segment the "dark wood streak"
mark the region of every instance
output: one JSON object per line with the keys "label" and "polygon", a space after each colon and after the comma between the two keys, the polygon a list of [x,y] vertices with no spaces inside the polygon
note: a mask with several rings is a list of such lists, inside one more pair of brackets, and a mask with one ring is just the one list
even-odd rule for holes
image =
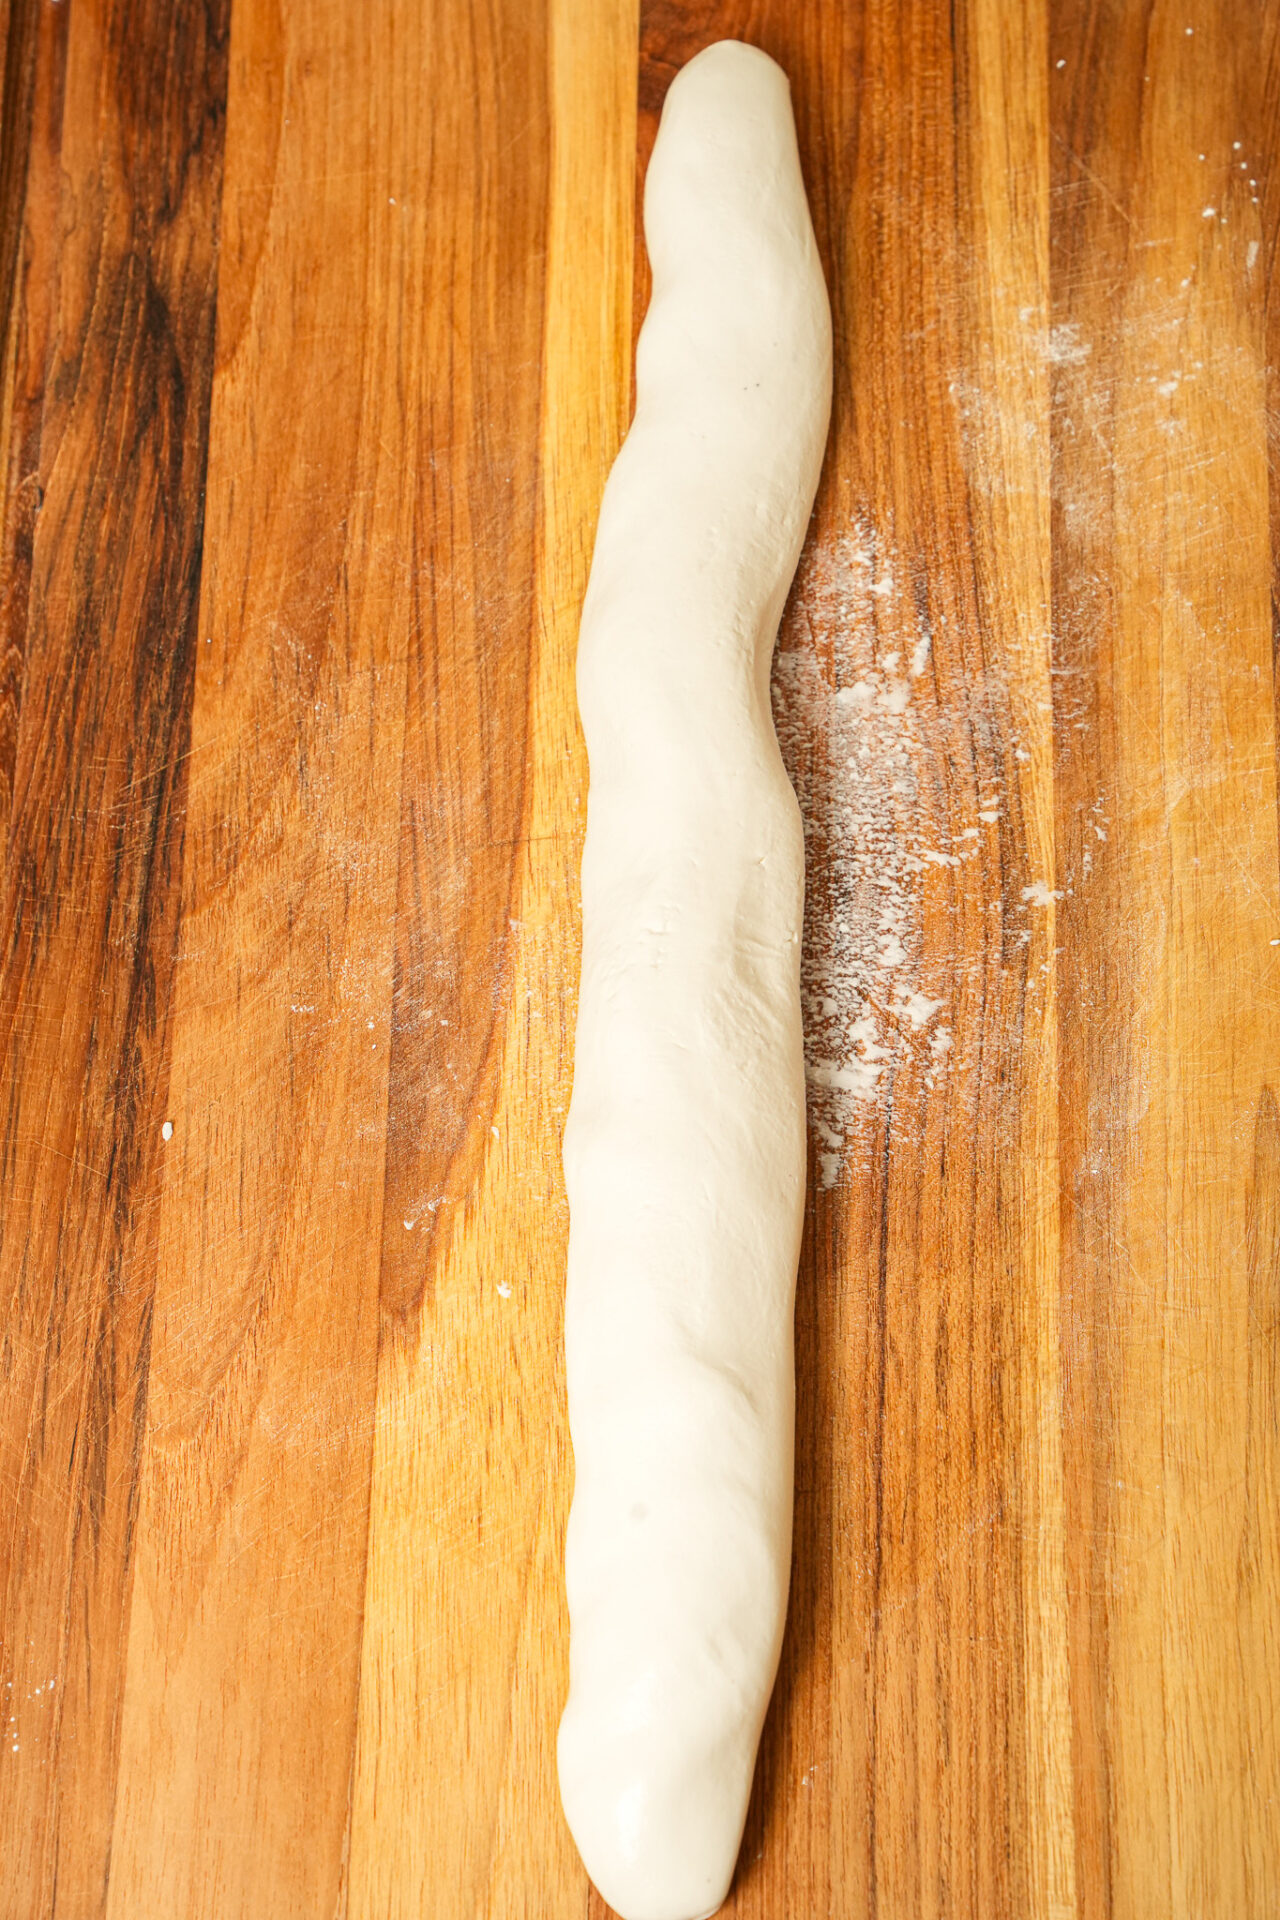
{"label": "dark wood streak", "polygon": [[8,290],[3,321],[4,360],[8,360],[8,343],[13,315],[12,295],[22,224],[28,157],[31,138],[37,38],[40,9],[36,0],[7,0],[0,18],[0,46],[4,47],[0,68],[0,287]]}
{"label": "dark wood streak", "polygon": [[6,1837],[5,1912],[84,1919],[103,1907],[115,1787],[115,1758],[154,1276],[153,1241],[195,638],[214,332],[215,276],[228,28],[225,0],[182,8],[135,0],[91,8],[13,7],[6,74],[0,241],[12,279],[5,392],[11,403],[0,676],[0,788],[12,799],[0,915],[0,1038],[6,1087],[0,1131],[0,1279],[5,1309],[0,1361],[0,1593],[4,1681],[18,1718],[0,1756],[0,1829]]}
{"label": "dark wood streak", "polygon": [[0,838],[7,834],[16,749],[33,541],[42,494],[37,473],[46,351],[40,328],[51,312],[48,299],[24,300],[24,289],[43,286],[51,270],[47,255],[56,230],[62,81],[65,57],[65,15],[40,6],[38,0],[11,0],[5,19],[3,89],[0,99],[0,443],[4,448],[0,479]]}
{"label": "dark wood streak", "polygon": [[1260,181],[1263,312],[1267,398],[1266,416],[1272,569],[1271,602],[1273,697],[1280,714],[1280,168],[1271,163],[1271,156],[1280,151],[1280,12],[1269,8],[1263,15],[1255,76],[1256,136],[1261,159],[1254,177]]}

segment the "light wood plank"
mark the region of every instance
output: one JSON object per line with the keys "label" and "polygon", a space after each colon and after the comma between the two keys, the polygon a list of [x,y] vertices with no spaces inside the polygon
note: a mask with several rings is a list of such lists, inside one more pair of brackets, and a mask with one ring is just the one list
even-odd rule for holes
{"label": "light wood plank", "polygon": [[[399,1313],[401,1256],[387,1259],[348,1914],[359,1916],[558,1916],[585,1912],[588,1888],[559,1811],[553,1743],[567,1677],[561,1555],[570,1480],[560,1348],[566,1227],[558,1141],[568,1098],[577,935],[576,890],[586,776],[572,687],[576,629],[600,491],[623,428],[628,388],[636,24],[633,0],[553,0],[540,45],[529,31],[526,59],[543,61],[550,105],[545,315],[540,315],[540,460],[528,500],[537,529],[536,592],[517,642],[529,648],[524,786],[509,893],[489,940],[466,955],[465,1005],[494,996],[494,1059],[467,1164],[472,1177],[421,1191],[410,1214],[436,1210],[426,1284],[410,1314]],[[455,817],[484,775],[472,757],[445,762],[434,746],[442,721],[429,715],[420,750],[423,805]],[[463,607],[445,644],[482,655],[516,642],[508,625],[486,634]],[[471,231],[470,174],[459,171],[437,213]],[[537,230],[512,228],[506,272],[518,274]],[[419,1090],[404,1080],[405,1124],[432,1127]],[[493,87],[491,47],[478,43],[474,85]],[[434,550],[447,565],[450,533],[440,527]],[[499,336],[491,351],[515,355],[520,344]]]}
{"label": "light wood plank", "polygon": [[976,571],[987,603],[986,623],[998,636],[1013,752],[1004,769],[1021,844],[1019,867],[1003,880],[1003,911],[1026,937],[1021,1008],[1011,1025],[1018,1122],[998,1187],[1007,1285],[1015,1292],[1013,1327],[1018,1395],[1015,1481],[1021,1587],[1015,1603],[1025,1795],[1013,1841],[1022,1856],[1021,1910],[1042,1920],[1066,1920],[1077,1912],[1066,1552],[1060,1251],[1057,967],[1057,865],[1053,773],[1050,498],[1049,72],[1045,9],[978,0],[964,40],[969,108],[966,205],[977,272],[975,399],[958,393],[971,497],[983,504],[972,516]]}
{"label": "light wood plank", "polygon": [[1259,1520],[1250,1465],[1251,1394],[1275,1336],[1256,1304],[1259,1217],[1271,1217],[1274,1091],[1280,1064],[1277,848],[1264,365],[1256,188],[1258,44],[1233,7],[1207,4],[1138,17],[1098,8],[1079,39],[1063,17],[1055,169],[1063,217],[1054,262],[1054,320],[1062,347],[1055,399],[1055,656],[1062,863],[1065,1282],[1071,1313],[1075,1600],[1079,1608],[1073,1683],[1083,1703],[1076,1753],[1087,1817],[1079,1830],[1088,1914],[1264,1915],[1280,1899],[1276,1636],[1280,1583],[1244,1577]]}

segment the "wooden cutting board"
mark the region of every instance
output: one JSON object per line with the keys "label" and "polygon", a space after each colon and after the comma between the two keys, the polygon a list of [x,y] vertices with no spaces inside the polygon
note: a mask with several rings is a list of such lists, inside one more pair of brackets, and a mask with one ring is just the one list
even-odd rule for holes
{"label": "wooden cutting board", "polygon": [[560,1551],[571,1476],[559,1356],[566,1219],[557,1145],[569,1088],[585,767],[572,697],[575,630],[601,485],[628,418],[632,322],[646,295],[634,193],[670,74],[709,39],[746,36],[785,62],[836,319],[836,403],[826,474],[774,676],[778,723],[807,818],[812,1183],[799,1288],[797,1526],[790,1626],[730,1913],[756,1920],[1272,1920],[1280,1910],[1280,909],[1272,639],[1280,146],[1278,0],[641,0],[159,0],[5,0],[0,135],[0,826],[0,1607],[0,1920],[557,1920],[600,1915],[557,1811],[553,1737],[566,1677]]}

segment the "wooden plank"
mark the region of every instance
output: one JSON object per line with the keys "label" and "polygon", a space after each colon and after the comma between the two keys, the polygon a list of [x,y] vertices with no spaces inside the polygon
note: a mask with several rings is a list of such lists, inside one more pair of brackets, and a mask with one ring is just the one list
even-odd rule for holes
{"label": "wooden plank", "polygon": [[164,1193],[158,1225],[159,1278],[108,1915],[329,1916],[339,1901],[355,1722],[374,1398],[407,648],[424,582],[421,562],[425,269],[432,188],[416,6],[366,11],[325,0],[279,8],[246,0],[234,14],[204,586],[192,734]]}
{"label": "wooden plank", "polygon": [[798,1309],[798,1505],[792,1611],[732,1912],[773,1916],[803,1887],[812,1910],[840,1914],[1063,1914],[1071,1903],[1071,1857],[1058,1823],[1069,1782],[1056,1307],[1053,852],[1049,717],[1045,59],[1039,8],[869,4],[813,15],[776,4],[642,9],[642,101],[655,112],[666,77],[705,41],[736,32],[774,52],[791,74],[804,160],[835,307],[838,387],[828,468],[775,671],[775,711],[809,826],[809,911],[806,941],[813,1187]]}
{"label": "wooden plank", "polygon": [[1259,1389],[1274,1380],[1277,1027],[1276,813],[1259,167],[1274,175],[1274,148],[1261,145],[1258,23],[1225,3],[1179,9],[1068,5],[1054,19],[1054,611],[1058,813],[1061,844],[1064,1295],[1069,1311],[1072,1649],[1082,1913],[1273,1914],[1280,1899],[1278,1636],[1274,1408],[1263,1414]]}
{"label": "wooden plank", "polygon": [[[406,753],[406,796],[431,825],[406,815],[397,985],[405,1000],[405,1044],[393,1060],[391,1203],[383,1253],[383,1319],[358,1756],[352,1809],[350,1915],[565,1915],[585,1911],[586,1881],[559,1813],[553,1751],[566,1679],[561,1553],[569,1484],[560,1345],[566,1217],[557,1153],[569,1082],[576,947],[575,906],[585,774],[572,687],[576,626],[600,492],[627,406],[636,27],[633,0],[553,0],[544,17],[523,5],[498,8],[493,33],[439,43],[459,91],[487,98],[520,135],[493,156],[444,119],[435,214],[463,277],[438,287],[438,357],[445,365],[449,327],[460,328],[478,380],[435,425],[448,485],[475,498],[479,526],[501,513],[502,536],[477,561],[484,590],[441,600],[435,630],[421,639],[424,671],[442,650],[463,687],[501,672],[504,654],[526,663],[528,679],[500,711],[479,711],[459,729],[445,707],[419,703]],[[459,862],[435,823],[487,816],[494,823],[471,834],[472,918],[467,925],[453,899]],[[539,301],[508,299],[483,315],[458,306],[469,276],[497,274]],[[447,522],[435,523],[426,548],[439,575],[471,563]],[[498,498],[481,462],[480,425],[510,486]],[[467,1047],[489,1049],[482,1071],[460,1071]],[[486,570],[507,555],[510,571],[496,597]],[[529,110],[546,84],[550,122]],[[485,1025],[459,1041],[480,1007]]]}
{"label": "wooden plank", "polygon": [[0,907],[0,1035],[6,1096],[0,1131],[0,1285],[4,1329],[0,1352],[0,1627],[5,1731],[0,1786],[6,1912],[83,1917],[101,1912],[113,1817],[121,1684],[156,1254],[155,1222],[192,676],[214,331],[215,255],[225,82],[226,8],[103,3],[39,11],[16,0],[8,13],[0,219],[5,268],[3,558],[0,568],[0,823],[8,829]]}
{"label": "wooden plank", "polygon": [[0,0],[0,1018],[9,1087],[0,1128],[0,1649],[1,1916],[602,1919],[558,1812],[553,1743],[566,1672],[560,1553],[571,1477],[558,1348],[566,1222],[557,1153],[570,1076],[583,766],[572,666],[597,501],[629,409],[631,333],[648,293],[635,200],[667,83],[708,40],[739,33],[787,66],[838,329],[833,444],[774,679],[778,725],[808,820],[812,1189],[800,1287],[797,1525],[791,1620],[730,1914],[1042,1920],[1269,1919],[1280,1904],[1280,1098],[1275,1017],[1280,918],[1273,644],[1279,489],[1280,6],[1005,0],[538,0],[534,6],[236,0],[228,56],[224,7]]}

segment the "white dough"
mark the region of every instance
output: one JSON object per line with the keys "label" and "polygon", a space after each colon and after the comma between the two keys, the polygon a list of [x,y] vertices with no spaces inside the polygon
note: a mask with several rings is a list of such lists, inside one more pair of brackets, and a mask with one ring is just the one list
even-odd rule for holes
{"label": "white dough", "polygon": [[566,1551],[572,1682],[559,1736],[560,1791],[589,1875],[625,1920],[694,1920],[725,1899],[740,1844],[758,1741],[779,1657],[789,1580],[793,1462],[793,1297],[803,1215],[805,1139],[799,976],[803,889],[802,827],[772,726],[768,683],[775,634],[811,512],[827,432],[831,390],[831,319],[800,172],[787,78],[761,51],[726,41],[699,54],[671,85],[648,175],[644,212],[654,291],[637,350],[637,413],[605,492],[581,632],[577,683],[592,772],[582,879],[584,939],[573,1098],[563,1149],[571,1215],[566,1325],[568,1397],[577,1476]]}

